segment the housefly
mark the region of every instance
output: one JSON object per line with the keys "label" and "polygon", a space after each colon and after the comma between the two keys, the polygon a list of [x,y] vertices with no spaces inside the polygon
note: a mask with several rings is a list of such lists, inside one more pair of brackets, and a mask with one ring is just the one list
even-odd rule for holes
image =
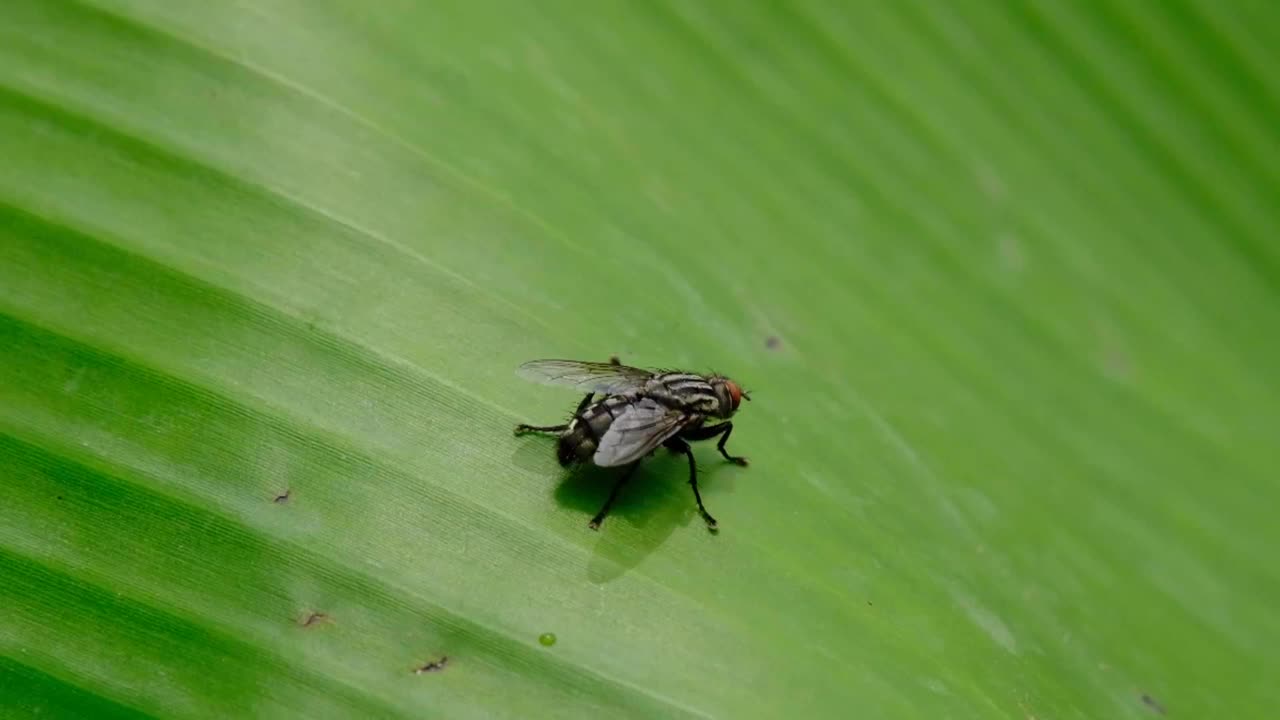
{"label": "housefly", "polygon": [[[704,507],[698,488],[696,462],[688,442],[719,438],[717,448],[726,461],[745,466],[747,458],[730,455],[725,447],[734,426],[730,420],[742,400],[751,398],[735,381],[718,374],[705,375],[679,371],[641,369],[623,365],[615,356],[608,363],[552,359],[530,361],[518,367],[518,376],[539,383],[576,389],[587,392],[566,424],[546,426],[516,425],[516,435],[537,431],[558,436],[557,457],[562,466],[589,462],[602,467],[626,466],[600,510],[590,522],[590,528],[598,530],[624,484],[628,481],[640,462],[661,446],[686,456],[689,464],[689,479],[699,511],[710,529],[716,530],[717,522]],[[724,421],[707,425],[709,420]]]}

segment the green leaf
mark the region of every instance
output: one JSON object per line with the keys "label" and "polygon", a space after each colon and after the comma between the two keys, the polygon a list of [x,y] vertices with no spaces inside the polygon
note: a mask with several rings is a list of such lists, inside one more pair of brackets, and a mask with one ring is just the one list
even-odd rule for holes
{"label": "green leaf", "polygon": [[[743,3],[208,2],[9,0],[0,13],[0,706],[8,717],[726,717],[1026,718],[1263,717],[1280,702],[1276,490],[1280,316],[1279,14],[1267,3]],[[709,444],[697,448],[703,494],[722,531],[710,535],[696,513],[683,459],[662,452],[642,468],[599,533],[586,524],[609,491],[609,472],[562,473],[548,438],[513,438],[516,422],[556,422],[578,398],[515,378],[517,364],[536,357],[608,358],[635,364],[723,371],[752,389],[729,444],[751,467],[727,465]]]}

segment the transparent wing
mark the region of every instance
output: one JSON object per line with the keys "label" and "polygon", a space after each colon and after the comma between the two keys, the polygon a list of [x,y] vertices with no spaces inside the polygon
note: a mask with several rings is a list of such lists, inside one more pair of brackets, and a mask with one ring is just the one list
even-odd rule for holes
{"label": "transparent wing", "polygon": [[550,359],[525,362],[517,370],[517,375],[525,379],[542,384],[573,388],[585,392],[608,394],[618,394],[641,388],[652,375],[650,371],[618,364],[598,362]]}
{"label": "transparent wing", "polygon": [[593,459],[596,465],[613,466],[626,464],[642,458],[682,428],[689,420],[689,416],[681,410],[669,408],[647,397],[629,406],[627,410],[612,423],[599,444]]}

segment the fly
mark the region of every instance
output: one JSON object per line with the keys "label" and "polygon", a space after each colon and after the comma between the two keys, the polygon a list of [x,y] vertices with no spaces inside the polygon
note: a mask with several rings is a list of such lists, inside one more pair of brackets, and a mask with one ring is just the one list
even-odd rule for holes
{"label": "fly", "polygon": [[[742,400],[751,398],[735,381],[718,374],[705,375],[679,371],[655,371],[625,366],[614,356],[609,363],[552,359],[531,361],[521,365],[516,374],[535,382],[587,391],[567,423],[548,426],[516,425],[516,435],[535,432],[557,435],[557,458],[562,466],[588,462],[603,467],[626,466],[603,506],[590,522],[590,529],[599,529],[623,485],[628,481],[640,462],[661,446],[686,456],[689,464],[689,480],[700,513],[710,529],[716,530],[717,522],[704,507],[697,485],[697,467],[689,442],[719,438],[717,449],[727,461],[745,467],[747,458],[730,455],[725,446],[734,426],[730,420]],[[724,421],[708,425],[708,420]]]}

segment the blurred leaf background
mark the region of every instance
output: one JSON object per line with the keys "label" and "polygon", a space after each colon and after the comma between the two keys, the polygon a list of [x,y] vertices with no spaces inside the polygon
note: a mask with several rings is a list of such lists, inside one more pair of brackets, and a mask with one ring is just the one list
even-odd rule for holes
{"label": "blurred leaf background", "polygon": [[[0,702],[6,717],[710,717],[1029,718],[1262,717],[1280,701],[1275,527],[1280,195],[1280,9],[1263,2],[543,2],[8,0],[0,10]],[[679,457],[649,462],[599,534],[585,528],[609,481],[592,472],[564,480],[548,441],[510,436],[514,423],[561,418],[577,397],[516,380],[514,366],[537,356],[603,359],[614,352],[630,363],[726,371],[754,391],[729,445],[753,460],[742,470],[699,448],[705,497],[723,530],[712,537],[697,518]],[[442,672],[412,672],[445,655]]]}

